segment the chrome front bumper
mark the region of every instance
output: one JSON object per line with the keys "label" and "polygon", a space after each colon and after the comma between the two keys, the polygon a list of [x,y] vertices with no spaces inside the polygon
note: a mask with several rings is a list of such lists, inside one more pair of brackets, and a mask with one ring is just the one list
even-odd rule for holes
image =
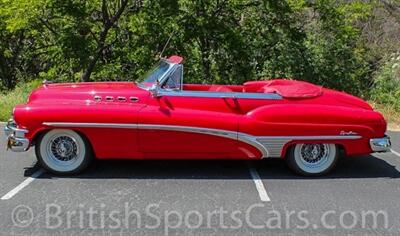
{"label": "chrome front bumper", "polygon": [[17,128],[17,126],[14,121],[14,120],[10,119],[7,123],[4,129],[5,133],[7,137],[7,149],[9,149],[15,152],[21,152],[26,151],[29,149],[30,145],[29,139],[25,138],[25,134],[28,133],[28,130],[22,129]]}
{"label": "chrome front bumper", "polygon": [[370,144],[372,151],[377,152],[389,152],[391,147],[391,142],[389,137],[388,136],[384,136],[386,137],[370,139]]}

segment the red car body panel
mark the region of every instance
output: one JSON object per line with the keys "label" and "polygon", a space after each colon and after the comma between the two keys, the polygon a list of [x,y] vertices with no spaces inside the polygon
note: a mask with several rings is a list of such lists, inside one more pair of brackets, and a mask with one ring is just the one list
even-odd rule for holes
{"label": "red car body panel", "polygon": [[[32,93],[27,104],[17,106],[14,110],[14,118],[19,128],[28,129],[27,137],[34,146],[36,137],[45,131],[54,128],[51,123],[65,123],[62,127],[74,130],[84,135],[90,142],[96,157],[101,159],[259,159],[267,156],[284,157],[289,146],[295,143],[326,142],[328,136],[329,142],[341,145],[348,156],[367,154],[372,152],[369,142],[371,138],[384,137],[386,129],[386,123],[382,115],[375,111],[363,100],[344,93],[322,88],[320,95],[312,97],[267,99],[225,96],[231,94],[247,93],[252,85],[205,85],[183,84],[182,91],[203,91],[209,93],[217,93],[222,92],[223,96],[219,97],[185,96],[163,95],[155,98],[150,91],[139,87],[132,82],[100,82],[88,83],[46,84]],[[179,58],[172,58],[170,62],[180,64]],[[265,154],[260,143],[268,149]],[[296,86],[296,81],[292,81],[292,86]],[[256,143],[253,138],[261,138]]]}

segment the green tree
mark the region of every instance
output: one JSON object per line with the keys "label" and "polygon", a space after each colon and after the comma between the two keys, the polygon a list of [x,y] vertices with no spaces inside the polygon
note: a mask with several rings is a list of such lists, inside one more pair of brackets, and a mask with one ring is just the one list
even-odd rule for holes
{"label": "green tree", "polygon": [[187,82],[210,83],[242,83],[249,80],[283,77],[301,79],[357,94],[372,84],[373,56],[371,57],[362,38],[360,27],[370,15],[372,5],[365,1],[347,1],[319,0],[315,1],[295,0],[278,1],[272,0],[201,0],[197,1],[181,0],[117,0],[113,1],[99,0],[82,1],[78,0],[57,1],[53,0],[0,0],[0,73],[3,87],[12,88],[18,79],[33,77],[63,81],[134,80],[152,65],[161,55],[179,54],[185,56],[185,78]]}

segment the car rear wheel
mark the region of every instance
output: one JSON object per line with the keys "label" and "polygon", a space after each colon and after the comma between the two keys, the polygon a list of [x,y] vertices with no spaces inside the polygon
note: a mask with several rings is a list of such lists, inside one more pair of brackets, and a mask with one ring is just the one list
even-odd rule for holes
{"label": "car rear wheel", "polygon": [[321,143],[305,143],[303,144],[297,144],[291,147],[289,151],[286,159],[289,166],[292,170],[299,174],[306,176],[316,176],[325,174],[329,172],[335,165],[338,159],[339,155],[339,151],[337,145],[333,144]]}
{"label": "car rear wheel", "polygon": [[56,174],[72,174],[79,173],[87,167],[92,159],[92,153],[90,145],[86,138],[74,131],[65,129],[53,129],[38,138],[35,148],[36,155],[38,160],[43,167],[49,171]]}

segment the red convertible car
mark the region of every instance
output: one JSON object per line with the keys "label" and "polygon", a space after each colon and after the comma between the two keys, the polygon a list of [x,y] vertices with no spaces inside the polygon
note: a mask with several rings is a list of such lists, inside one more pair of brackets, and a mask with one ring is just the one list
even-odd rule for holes
{"label": "red convertible car", "polygon": [[386,123],[382,115],[372,109],[370,105],[357,97],[304,82],[280,79],[276,80],[247,82],[242,85],[221,85],[183,84],[182,58],[177,55],[162,60],[137,83],[129,82],[68,83],[62,84],[45,83],[42,87],[32,92],[26,104],[16,106],[13,112],[13,118],[7,123],[5,130],[8,137],[8,148],[14,151],[27,151],[31,146],[35,146],[37,158],[42,166],[53,173],[62,174],[78,173],[86,167],[93,158],[102,159],[226,159],[257,160],[267,158],[282,158],[286,160],[290,168],[299,174],[311,176],[325,174],[333,168],[341,153],[350,156],[362,155],[374,152],[384,152],[390,150],[390,139],[385,135]]}

